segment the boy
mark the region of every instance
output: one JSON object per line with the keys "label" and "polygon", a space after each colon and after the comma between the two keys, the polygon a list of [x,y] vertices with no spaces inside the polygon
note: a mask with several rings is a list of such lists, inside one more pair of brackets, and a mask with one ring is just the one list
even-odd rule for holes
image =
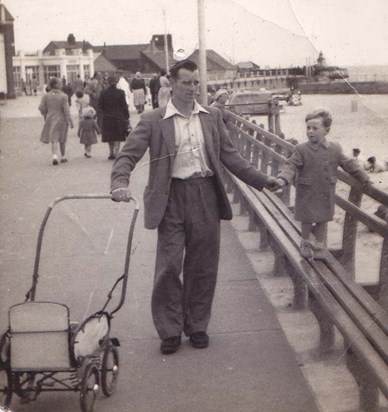
{"label": "boy", "polygon": [[[327,241],[327,223],[334,218],[335,190],[337,178],[336,173],[339,165],[348,173],[365,184],[369,180],[367,175],[358,162],[350,157],[345,156],[340,144],[327,141],[326,136],[330,130],[332,119],[331,113],[325,109],[317,109],[307,114],[305,119],[308,141],[297,145],[293,153],[281,168],[276,183],[278,188],[289,184],[296,175],[295,184],[296,188],[295,209],[294,215],[296,220],[301,221],[302,233],[302,241],[300,247],[300,253],[303,258],[312,258],[312,248],[314,252],[314,259],[324,259],[324,247]],[[312,245],[310,238],[312,231],[316,237],[316,245]]]}

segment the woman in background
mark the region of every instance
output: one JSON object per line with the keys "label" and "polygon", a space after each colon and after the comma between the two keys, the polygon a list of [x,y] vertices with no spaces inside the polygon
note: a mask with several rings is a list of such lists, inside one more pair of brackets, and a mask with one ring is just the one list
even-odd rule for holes
{"label": "woman in background", "polygon": [[39,109],[45,120],[44,126],[41,135],[40,141],[46,144],[51,143],[52,157],[52,165],[58,165],[58,146],[59,146],[61,157],[61,163],[67,162],[67,159],[65,155],[68,127],[69,126],[73,129],[73,122],[70,115],[68,99],[67,95],[60,90],[62,85],[60,79],[56,78],[52,78],[49,82],[50,91],[42,97]]}

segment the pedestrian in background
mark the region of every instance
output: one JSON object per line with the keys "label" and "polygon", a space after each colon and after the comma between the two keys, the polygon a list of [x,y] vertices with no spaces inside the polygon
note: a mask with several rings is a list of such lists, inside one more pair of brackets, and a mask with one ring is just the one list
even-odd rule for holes
{"label": "pedestrian in background", "polygon": [[220,89],[215,92],[214,99],[214,100],[210,106],[215,107],[221,110],[223,120],[226,126],[233,124],[230,113],[226,108],[225,105],[229,97],[228,91],[225,89]]}
{"label": "pedestrian in background", "polygon": [[47,144],[51,143],[52,157],[52,165],[58,165],[58,146],[59,146],[61,157],[61,163],[67,162],[66,155],[65,157],[68,128],[69,125],[73,129],[73,123],[70,114],[68,98],[61,90],[61,80],[55,77],[50,79],[49,84],[50,90],[47,94],[43,95],[39,106],[39,110],[44,117],[45,121],[40,140],[44,143]]}
{"label": "pedestrian in background", "polygon": [[102,76],[100,72],[95,72],[92,79],[89,80],[84,89],[84,93],[89,95],[89,105],[95,109],[97,116],[97,122],[101,130],[102,124],[102,116],[100,112],[99,105],[99,100],[101,93],[104,89],[102,80]]}
{"label": "pedestrian in background", "polygon": [[73,86],[74,93],[77,94],[77,92],[83,92],[84,88],[84,83],[82,79],[81,80],[79,73],[74,81]]}
{"label": "pedestrian in background", "polygon": [[32,93],[35,95],[33,96],[37,96],[38,83],[38,79],[37,81],[35,74],[34,76],[33,74],[31,83]]}
{"label": "pedestrian in background", "polygon": [[141,73],[140,72],[136,72],[135,77],[131,82],[130,87],[131,92],[133,93],[134,105],[136,109],[139,114],[143,112],[144,110],[144,105],[146,101],[146,88],[144,79],[141,77]]}
{"label": "pedestrian in background", "polygon": [[158,108],[158,93],[161,86],[160,87],[160,82],[158,77],[157,74],[152,74],[152,75],[149,86],[150,90],[151,97],[151,101],[153,109]]}
{"label": "pedestrian in background", "polygon": [[123,75],[123,72],[119,69],[116,73],[118,80],[116,85],[117,89],[122,90],[124,91],[125,95],[126,102],[129,110],[132,97],[129,84]]}
{"label": "pedestrian in background", "polygon": [[[89,95],[85,94],[81,91],[80,90],[76,92],[76,106],[78,110],[79,117],[79,121],[81,121],[83,117],[84,110],[91,107],[89,104],[90,100]],[[96,113],[94,109],[94,116],[96,116]]]}
{"label": "pedestrian in background", "polygon": [[101,93],[98,106],[102,116],[102,142],[105,142],[109,144],[109,160],[115,159],[120,147],[120,142],[125,141],[128,128],[130,127],[129,122],[129,117],[130,117],[127,103],[125,97],[124,91],[116,88],[117,80],[117,76],[109,76],[108,81],[109,87]]}
{"label": "pedestrian in background", "polygon": [[77,135],[80,139],[80,144],[83,144],[85,148],[84,156],[87,158],[91,158],[91,148],[93,144],[97,144],[98,140],[96,135],[101,133],[99,128],[95,119],[95,110],[91,107],[90,107],[84,111],[84,117],[80,122]]}
{"label": "pedestrian in background", "polygon": [[162,68],[161,73],[161,74],[159,78],[160,86],[160,88],[158,92],[158,104],[159,108],[164,107],[166,106],[171,96],[171,90],[170,83],[167,77],[166,71]]}

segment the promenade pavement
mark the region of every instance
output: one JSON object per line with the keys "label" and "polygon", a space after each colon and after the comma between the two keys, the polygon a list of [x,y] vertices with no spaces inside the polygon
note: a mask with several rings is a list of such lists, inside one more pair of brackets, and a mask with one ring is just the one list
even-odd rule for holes
{"label": "promenade pavement", "polygon": [[[200,411],[209,412],[262,411],[313,412],[317,410],[314,396],[305,380],[295,355],[288,343],[272,306],[263,290],[230,222],[222,222],[222,249],[218,283],[209,333],[211,346],[202,350],[192,348],[186,338],[177,354],[165,356],[159,352],[159,340],[153,326],[150,311],[150,302],[156,241],[156,232],[143,229],[143,214],[140,213],[134,236],[126,301],[112,321],[111,335],[120,339],[120,375],[116,394],[108,399],[99,394],[96,406],[98,411],[133,412],[161,412]],[[49,148],[38,141],[43,122],[37,110],[40,97],[19,97],[0,107],[0,228],[0,263],[1,277],[0,300],[0,333],[7,329],[7,310],[13,304],[22,302],[31,282],[38,230],[47,207],[56,197],[71,193],[109,193],[109,179],[112,162],[107,160],[108,148],[102,142],[92,147],[92,159],[85,158],[74,129],[70,130],[67,148],[68,163],[53,167]],[[131,205],[114,203],[109,200],[64,201],[54,210],[46,229],[42,253],[37,299],[64,303],[70,307],[71,320],[80,320],[101,307],[110,288],[122,272]],[[20,405],[16,395],[10,409],[19,412],[72,412],[78,410],[79,394],[71,393],[42,393],[34,403]],[[148,173],[146,156],[140,163],[132,179],[133,193],[141,200]],[[272,260],[268,253],[262,255],[262,271],[270,271]],[[131,113],[132,125],[138,121],[137,115]]]}

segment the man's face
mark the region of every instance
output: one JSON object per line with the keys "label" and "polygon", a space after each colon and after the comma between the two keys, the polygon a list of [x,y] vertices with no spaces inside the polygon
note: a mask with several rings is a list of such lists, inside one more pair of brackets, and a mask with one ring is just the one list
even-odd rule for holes
{"label": "man's face", "polygon": [[193,103],[195,98],[199,92],[199,74],[198,70],[192,71],[183,68],[178,71],[178,79],[172,79],[171,85],[172,89],[172,95],[174,100],[181,101],[187,103]]}
{"label": "man's face", "polygon": [[306,123],[306,133],[308,138],[311,143],[316,144],[323,142],[326,135],[329,131],[330,129],[324,126],[323,123],[323,119],[321,118],[315,118],[308,120]]}

